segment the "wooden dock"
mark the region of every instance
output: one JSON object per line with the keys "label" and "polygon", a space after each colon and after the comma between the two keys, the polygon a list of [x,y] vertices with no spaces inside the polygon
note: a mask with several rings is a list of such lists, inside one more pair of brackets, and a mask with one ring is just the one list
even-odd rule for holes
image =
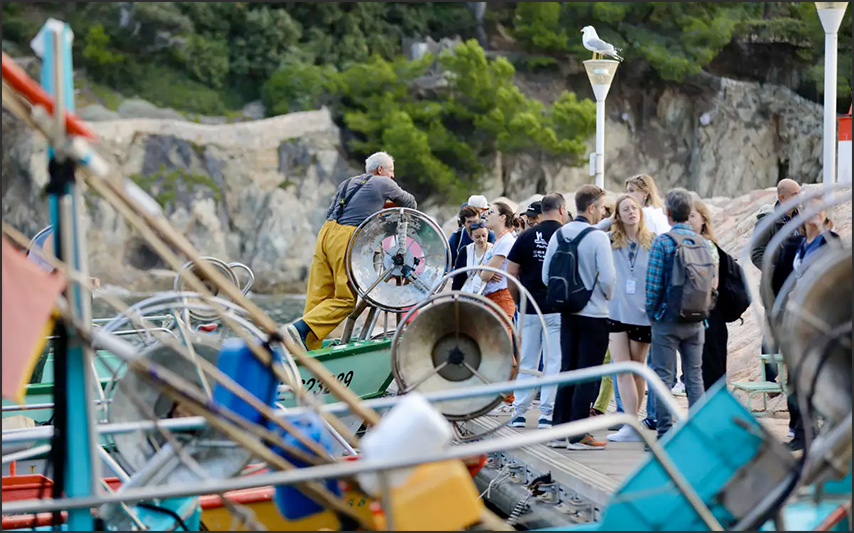
{"label": "wooden dock", "polygon": [[[501,513],[509,517],[519,512],[515,525],[520,529],[537,529],[598,520],[611,497],[629,474],[633,472],[649,455],[642,442],[609,442],[605,449],[580,451],[550,448],[544,443],[505,452],[492,457],[474,480],[487,503]],[[505,425],[485,439],[511,439],[517,434],[535,432],[540,411],[534,407],[527,412],[527,428],[511,428]],[[509,420],[510,415],[500,416],[485,416],[465,423],[465,428],[473,432],[480,433],[504,424]],[[525,486],[544,474],[549,474],[555,483],[545,495],[533,498]],[[759,418],[760,422],[782,441],[786,441],[787,419],[773,418]],[[675,396],[680,409],[687,414],[687,397]],[[606,440],[608,429],[593,434],[599,440]],[[608,413],[614,413],[616,409],[612,400]],[[639,417],[646,417],[643,405]],[[655,431],[644,430],[654,438]]]}

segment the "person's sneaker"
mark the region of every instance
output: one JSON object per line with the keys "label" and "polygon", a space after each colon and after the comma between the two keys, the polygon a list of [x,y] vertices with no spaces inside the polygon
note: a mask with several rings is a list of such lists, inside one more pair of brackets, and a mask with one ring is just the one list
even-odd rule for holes
{"label": "person's sneaker", "polygon": [[640,422],[645,426],[643,427],[645,427],[650,430],[656,430],[657,428],[657,421],[653,419],[646,418]]}
{"label": "person's sneaker", "polygon": [[787,434],[787,438],[794,438],[795,435],[794,430],[790,429]]}
{"label": "person's sneaker", "polygon": [[674,395],[682,395],[686,394],[685,384],[680,381],[675,384],[671,390]]}
{"label": "person's sneaker", "polygon": [[525,428],[526,426],[526,420],[525,416],[516,416],[510,421],[509,426],[515,428]]}
{"label": "person's sneaker", "polygon": [[548,442],[547,445],[549,448],[564,449],[568,447],[568,438],[559,438]]}
{"label": "person's sneaker", "polygon": [[642,439],[632,427],[627,425],[624,425],[615,433],[607,435],[607,440],[613,442],[640,442]]}
{"label": "person's sneaker", "polygon": [[286,325],[285,331],[286,335],[295,343],[299,346],[306,351],[309,351],[306,345],[299,332],[293,323]]}
{"label": "person's sneaker", "polygon": [[511,405],[508,405],[503,403],[498,406],[488,413],[488,415],[493,416],[504,416],[513,414],[513,409]]}
{"label": "person's sneaker", "polygon": [[582,439],[576,442],[569,442],[566,447],[570,450],[600,450],[605,449],[607,442],[605,441],[597,441],[591,434],[586,434]]}
{"label": "person's sneaker", "polygon": [[551,419],[546,417],[541,417],[538,422],[538,428],[541,429],[547,429],[553,427],[553,423]]}
{"label": "person's sneaker", "polygon": [[802,439],[797,437],[794,437],[786,444],[791,451],[800,451],[804,450],[804,443]]}

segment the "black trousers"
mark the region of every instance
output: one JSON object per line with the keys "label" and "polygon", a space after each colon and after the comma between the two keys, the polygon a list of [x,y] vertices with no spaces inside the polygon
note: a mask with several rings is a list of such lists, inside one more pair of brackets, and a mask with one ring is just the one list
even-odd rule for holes
{"label": "black trousers", "polygon": [[[609,341],[609,327],[607,318],[593,318],[570,314],[561,314],[561,372],[586,368],[603,364]],[[589,381],[589,382],[559,386],[556,396],[552,422],[556,424],[588,418],[591,404],[597,399],[601,380]]]}
{"label": "black trousers", "polygon": [[728,332],[726,324],[720,316],[713,311],[708,318],[708,327],[705,333],[705,340],[703,348],[702,361],[702,372],[704,388],[707,391],[718,381],[726,376],[727,368],[727,354]]}

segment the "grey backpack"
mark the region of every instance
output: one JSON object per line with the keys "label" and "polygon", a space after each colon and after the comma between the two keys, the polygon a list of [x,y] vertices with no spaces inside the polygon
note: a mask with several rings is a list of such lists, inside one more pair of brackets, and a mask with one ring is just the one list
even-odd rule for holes
{"label": "grey backpack", "polygon": [[707,318],[715,303],[713,284],[716,271],[712,255],[703,237],[684,235],[669,231],[666,235],[674,241],[676,245],[666,316],[674,321],[692,323],[701,322]]}

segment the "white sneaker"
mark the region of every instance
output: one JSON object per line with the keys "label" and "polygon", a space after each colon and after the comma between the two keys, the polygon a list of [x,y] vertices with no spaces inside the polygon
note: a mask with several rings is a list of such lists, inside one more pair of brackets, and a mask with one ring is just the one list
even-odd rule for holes
{"label": "white sneaker", "polygon": [[559,449],[563,449],[567,448],[568,444],[568,438],[561,438],[559,439],[555,439],[547,443],[548,447]]}
{"label": "white sneaker", "polygon": [[615,433],[607,435],[607,440],[613,442],[638,442],[642,440],[635,430],[630,425],[624,425]]}
{"label": "white sneaker", "polygon": [[503,403],[488,413],[489,416],[505,416],[513,414],[513,406]]}
{"label": "white sneaker", "polygon": [[676,383],[672,389],[672,393],[675,395],[682,395],[686,394],[685,384],[680,381]]}
{"label": "white sneaker", "polygon": [[793,430],[790,429],[787,434],[787,437],[790,438],[794,438],[795,435]]}

